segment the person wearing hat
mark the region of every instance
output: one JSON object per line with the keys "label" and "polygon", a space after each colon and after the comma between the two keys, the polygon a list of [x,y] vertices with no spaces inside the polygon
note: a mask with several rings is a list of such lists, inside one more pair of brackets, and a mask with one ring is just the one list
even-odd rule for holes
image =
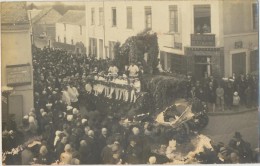
{"label": "person wearing hat", "polygon": [[140,146],[137,145],[137,142],[135,138],[132,138],[130,141],[130,142],[126,150],[126,159],[125,159],[127,164],[142,164],[141,162],[142,156],[142,152]]}
{"label": "person wearing hat", "polygon": [[101,133],[99,137],[98,138],[98,145],[99,151],[98,149],[100,155],[102,151],[102,150],[107,144],[108,133],[107,128],[102,128],[101,131]]}
{"label": "person wearing hat", "polygon": [[238,94],[238,92],[234,92],[233,99],[233,103],[234,109],[235,111],[239,111],[240,97]]}
{"label": "person wearing hat", "polygon": [[247,163],[252,161],[253,154],[252,152],[251,145],[247,142],[245,142],[242,138],[242,134],[241,136],[240,132],[235,132],[235,133],[232,139],[230,140],[229,145],[230,148],[233,149],[234,152],[238,153],[239,157],[240,158],[242,163]]}

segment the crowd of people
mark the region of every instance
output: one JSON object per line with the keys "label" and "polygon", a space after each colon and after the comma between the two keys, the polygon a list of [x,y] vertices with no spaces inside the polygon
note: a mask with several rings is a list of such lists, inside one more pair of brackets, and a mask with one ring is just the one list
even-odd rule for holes
{"label": "crowd of people", "polygon": [[[23,117],[21,125],[16,126],[15,122],[11,120],[6,127],[3,133],[3,152],[8,151],[25,141],[36,136],[41,136],[40,143],[34,143],[24,147],[21,151],[21,155],[15,157],[11,156],[7,157],[5,163],[8,164],[21,164],[25,165],[36,164],[70,164],[74,165],[83,164],[160,164],[170,162],[169,158],[157,154],[152,151],[152,146],[159,143],[167,145],[170,140],[176,139],[178,144],[189,136],[179,134],[177,138],[166,135],[152,122],[144,122],[128,126],[121,125],[121,118],[115,115],[109,115],[103,110],[88,110],[84,114],[80,109],[80,103],[84,101],[84,95],[86,95],[85,84],[85,78],[92,74],[97,74],[102,71],[110,73],[109,78],[113,77],[118,74],[118,70],[114,65],[110,65],[112,60],[99,60],[81,55],[70,55],[65,51],[46,48],[42,50],[37,48],[33,48],[34,98],[34,107],[29,114]],[[241,99],[241,103],[251,105],[254,98],[252,97],[249,104],[247,98],[247,93],[251,92],[249,97],[256,95],[254,91],[257,86],[255,85],[256,77],[239,77],[228,83],[227,87],[231,86],[230,91],[211,78],[204,82],[194,81],[192,77],[188,76],[189,82],[187,89],[187,97],[194,95],[201,100],[213,104],[217,101],[232,105],[233,91],[237,91]],[[212,149],[216,153],[215,157],[219,159],[214,162],[219,163],[227,163],[250,162],[256,161],[255,157],[246,142],[242,140],[241,136],[237,133],[230,145],[232,150],[227,150],[224,156],[223,149],[224,145],[219,145]],[[140,71],[138,65],[133,64],[126,70],[130,72],[122,72],[130,78],[134,78],[138,77]],[[243,160],[244,152],[251,152],[248,160]],[[203,159],[203,154],[199,157]],[[250,87],[251,91],[247,89]]]}
{"label": "crowd of people", "polygon": [[201,80],[197,80],[189,74],[188,77],[187,92],[186,94],[187,98],[193,98],[195,97],[206,103],[207,103],[209,110],[213,112],[218,111],[233,110],[238,112],[241,106],[248,108],[257,107],[258,105],[258,94],[259,90],[258,83],[258,76],[250,74],[245,75],[243,74],[236,76],[234,73],[233,76],[228,78],[216,79],[213,76],[207,77]]}

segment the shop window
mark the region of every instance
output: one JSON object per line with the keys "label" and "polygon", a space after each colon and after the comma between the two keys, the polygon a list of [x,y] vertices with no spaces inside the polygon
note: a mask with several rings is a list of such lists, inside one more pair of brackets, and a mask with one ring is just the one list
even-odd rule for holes
{"label": "shop window", "polygon": [[197,33],[203,34],[204,33],[211,33],[211,10],[210,5],[195,5],[194,8],[194,32]]}

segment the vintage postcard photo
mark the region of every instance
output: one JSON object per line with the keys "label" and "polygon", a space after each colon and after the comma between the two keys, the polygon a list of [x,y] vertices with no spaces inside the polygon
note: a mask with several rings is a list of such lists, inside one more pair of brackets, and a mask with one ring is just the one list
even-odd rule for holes
{"label": "vintage postcard photo", "polygon": [[259,136],[259,42],[259,5],[257,0],[88,0],[79,2],[59,1],[31,1],[1,2],[1,86],[2,98],[1,122],[2,130],[1,161],[2,165],[42,165],[139,164],[237,164],[260,163]]}

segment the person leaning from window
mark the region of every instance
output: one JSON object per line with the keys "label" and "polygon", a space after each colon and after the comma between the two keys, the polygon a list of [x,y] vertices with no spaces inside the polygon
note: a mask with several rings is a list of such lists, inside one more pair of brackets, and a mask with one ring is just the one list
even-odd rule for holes
{"label": "person leaning from window", "polygon": [[203,33],[210,33],[210,26],[207,24],[205,22],[202,28]]}

